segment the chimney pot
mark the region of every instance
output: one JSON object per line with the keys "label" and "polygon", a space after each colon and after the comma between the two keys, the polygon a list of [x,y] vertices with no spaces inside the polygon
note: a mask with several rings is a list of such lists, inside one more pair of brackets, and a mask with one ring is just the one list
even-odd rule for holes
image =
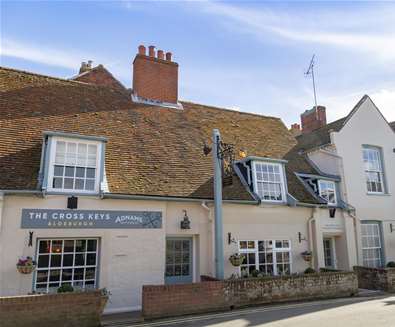
{"label": "chimney pot", "polygon": [[172,59],[172,53],[171,52],[167,52],[166,55],[166,59],[167,61],[171,61]]}
{"label": "chimney pot", "polygon": [[155,46],[151,46],[153,45],[149,46],[149,56],[151,57],[155,57]]}
{"label": "chimney pot", "polygon": [[157,54],[158,59],[164,60],[164,54],[163,50],[159,50],[158,49]]}
{"label": "chimney pot", "polygon": [[138,53],[141,55],[146,55],[146,47],[144,45],[140,45],[138,48]]}

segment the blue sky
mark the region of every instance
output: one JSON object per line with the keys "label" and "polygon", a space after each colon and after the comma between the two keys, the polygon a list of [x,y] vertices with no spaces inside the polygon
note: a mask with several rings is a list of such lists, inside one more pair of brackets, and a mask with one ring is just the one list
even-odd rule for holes
{"label": "blue sky", "polygon": [[59,77],[70,77],[76,74],[81,61],[92,59],[95,64],[103,63],[126,87],[131,87],[131,65],[139,44],[156,45],[158,49],[172,52],[174,60],[180,64],[180,99],[279,117],[287,124],[298,122],[300,113],[314,105],[310,78],[303,76],[312,55],[316,55],[316,75],[318,103],[327,107],[327,117],[330,122],[347,114],[363,94],[369,94],[389,121],[395,120],[395,2],[238,2],[234,1],[222,2],[201,1],[197,2],[71,1],[65,2],[1,1],[1,65]]}

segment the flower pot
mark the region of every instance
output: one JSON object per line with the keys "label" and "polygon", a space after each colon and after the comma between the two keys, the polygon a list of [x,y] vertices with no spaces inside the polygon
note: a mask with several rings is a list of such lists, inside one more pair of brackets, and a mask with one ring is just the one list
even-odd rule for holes
{"label": "flower pot", "polygon": [[19,273],[26,274],[30,274],[35,270],[35,266],[33,265],[17,265],[17,269]]}
{"label": "flower pot", "polygon": [[230,261],[232,265],[236,267],[240,266],[243,262],[244,261],[244,257],[243,256],[237,257],[233,257],[233,256],[229,258]]}

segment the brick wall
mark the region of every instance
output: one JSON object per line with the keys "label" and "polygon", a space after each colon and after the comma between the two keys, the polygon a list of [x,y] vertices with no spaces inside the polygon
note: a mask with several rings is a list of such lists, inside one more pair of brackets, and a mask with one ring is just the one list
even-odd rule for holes
{"label": "brick wall", "polygon": [[96,327],[100,326],[100,317],[107,299],[101,295],[100,291],[94,291],[90,292],[54,294],[0,297],[0,325],[3,327],[22,327],[33,326],[48,327],[59,326],[78,327],[82,326],[87,327]]}
{"label": "brick wall", "polygon": [[301,114],[301,118],[302,132],[304,133],[308,133],[326,125],[326,108],[322,106],[316,106],[318,107],[313,107],[313,109],[307,110],[303,113]]}
{"label": "brick wall", "polygon": [[358,284],[360,288],[370,289],[377,290],[381,290],[389,292],[395,292],[395,268],[372,268],[357,266],[353,267],[357,275],[358,279]]}
{"label": "brick wall", "polygon": [[277,302],[349,296],[356,294],[358,290],[356,275],[352,272],[329,272],[325,273],[296,276],[265,278],[258,278],[203,282],[190,284],[143,286],[143,292],[142,309],[144,318],[155,318],[230,309],[243,306]]}
{"label": "brick wall", "polygon": [[94,84],[99,85],[107,86],[117,90],[124,91],[126,90],[124,86],[116,79],[114,78],[112,74],[108,71],[101,65],[98,66],[75,78],[74,79],[74,80],[82,82]]}

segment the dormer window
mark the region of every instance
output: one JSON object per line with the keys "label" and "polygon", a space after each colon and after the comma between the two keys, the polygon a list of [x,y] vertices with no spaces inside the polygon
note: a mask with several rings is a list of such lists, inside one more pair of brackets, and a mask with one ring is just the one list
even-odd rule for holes
{"label": "dormer window", "polygon": [[277,202],[286,202],[285,189],[285,184],[284,171],[283,164],[279,163],[259,161],[254,161],[253,164],[254,186],[254,190],[260,197],[262,201]]}
{"label": "dormer window", "polygon": [[49,139],[49,157],[47,169],[47,191],[71,193],[99,193],[102,173],[102,152],[103,142],[98,140],[70,137],[65,137],[51,136]]}
{"label": "dormer window", "polygon": [[324,199],[327,203],[329,205],[336,205],[337,203],[335,182],[334,181],[324,180],[318,180],[318,186],[319,196]]}

